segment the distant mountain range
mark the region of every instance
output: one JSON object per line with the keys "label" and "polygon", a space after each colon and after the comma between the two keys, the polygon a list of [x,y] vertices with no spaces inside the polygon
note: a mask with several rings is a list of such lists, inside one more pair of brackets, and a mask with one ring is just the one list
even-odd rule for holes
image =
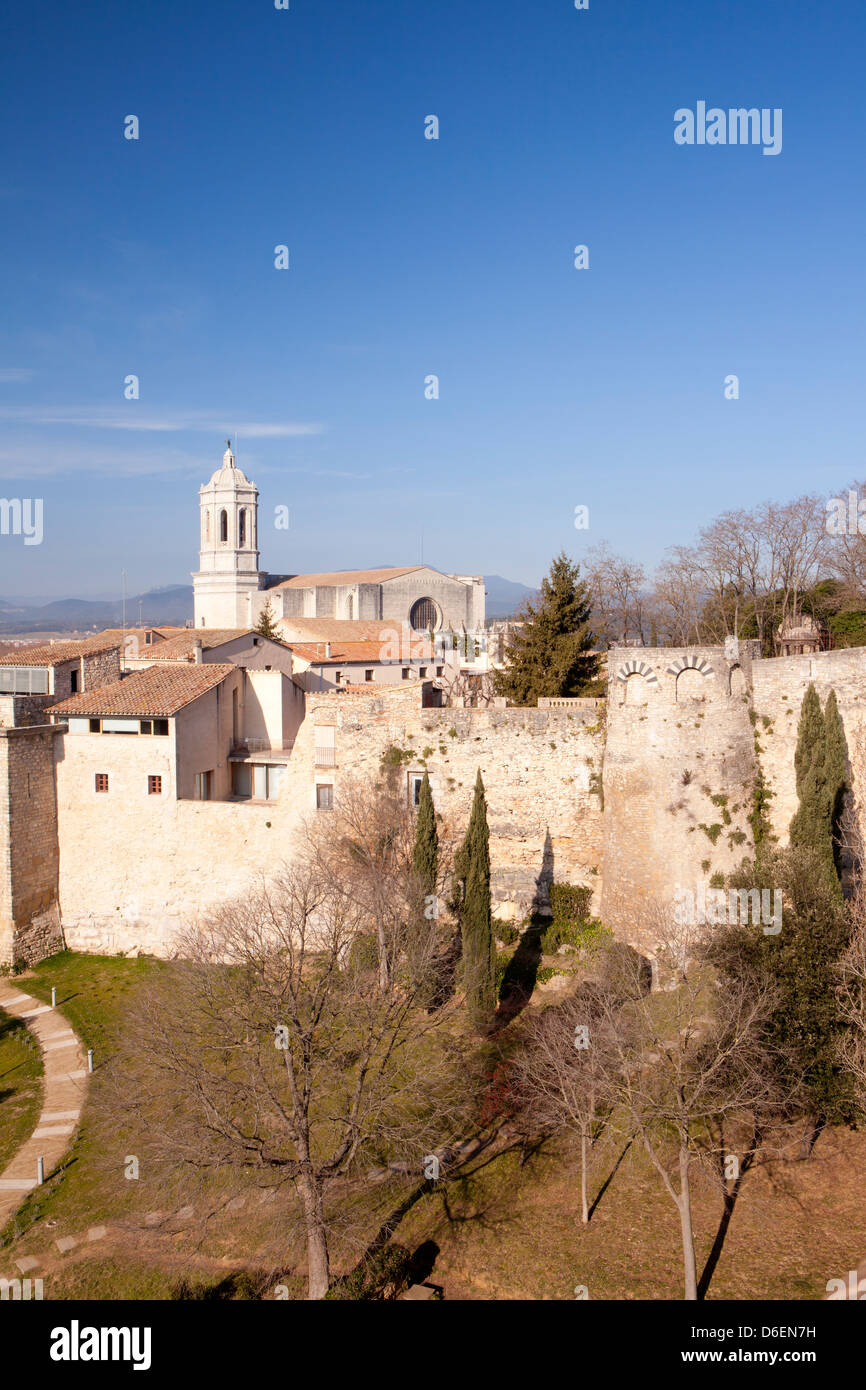
{"label": "distant mountain range", "polygon": [[484,576],[486,595],[486,618],[505,618],[513,615],[525,599],[534,597],[537,591],[517,582],[510,581],[498,575]]}
{"label": "distant mountain range", "polygon": [[[101,601],[71,598],[55,600],[45,603],[20,599],[0,599],[0,633],[4,634],[96,630],[120,626],[123,614],[120,600]],[[191,585],[177,585],[153,590],[141,595],[128,596],[126,603],[126,624],[131,627],[138,625],[140,615],[142,624],[182,626],[193,617],[193,593]]]}
{"label": "distant mountain range", "polygon": [[[59,599],[46,602],[35,599],[0,599],[0,634],[88,631],[120,626],[122,619],[122,606],[120,600]],[[132,627],[141,623],[148,626],[168,625],[182,626],[193,619],[193,591],[191,585],[173,585],[126,597],[126,625]],[[512,615],[523,600],[536,592],[530,588],[497,575],[484,576],[487,618],[504,618]]]}

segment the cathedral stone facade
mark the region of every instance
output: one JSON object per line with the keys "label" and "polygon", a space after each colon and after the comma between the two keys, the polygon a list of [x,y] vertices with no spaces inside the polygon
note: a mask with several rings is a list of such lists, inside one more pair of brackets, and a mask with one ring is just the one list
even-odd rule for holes
{"label": "cathedral stone facade", "polygon": [[268,602],[278,627],[281,619],[318,618],[406,623],[417,632],[476,632],[483,628],[485,612],[483,577],[447,575],[425,565],[280,576],[267,574],[259,570],[258,527],[258,489],[237,466],[230,445],[220,467],[200,490],[200,564],[193,576],[195,627],[238,628],[254,626]]}

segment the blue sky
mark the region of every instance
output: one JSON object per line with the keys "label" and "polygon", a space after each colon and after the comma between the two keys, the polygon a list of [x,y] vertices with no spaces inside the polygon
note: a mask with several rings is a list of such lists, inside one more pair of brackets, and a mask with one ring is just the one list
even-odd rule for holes
{"label": "blue sky", "polygon": [[[278,572],[414,562],[423,557],[444,571],[494,573],[534,585],[560,548],[577,557],[599,540],[650,565],[720,510],[807,491],[833,492],[861,473],[864,417],[864,8],[861,0],[733,0],[715,7],[689,0],[591,0],[588,12],[564,0],[293,0],[287,12],[264,0],[151,0],[141,5],[48,3],[6,8],[0,31],[0,275],[0,474],[3,495],[44,498],[43,545],[0,535],[0,595],[110,596],[126,567],[129,592],[187,579],[197,560],[197,489],[218,465],[226,434],[238,432],[237,460],[259,485],[262,567]],[[783,108],[783,153],[766,158],[759,147],[677,147],[673,139],[675,109],[708,105]],[[575,244],[590,246],[590,270],[573,269]],[[590,506],[590,530],[574,531],[575,505]],[[290,246],[291,269],[274,270],[275,245]],[[122,138],[127,114],[140,117],[140,140]],[[127,374],[140,377],[140,400],[123,400]],[[727,374],[740,376],[740,400],[724,400]],[[426,115],[440,117],[440,140],[424,139]],[[278,504],[290,506],[290,530],[272,526]],[[425,400],[424,379],[440,376],[440,400]]]}

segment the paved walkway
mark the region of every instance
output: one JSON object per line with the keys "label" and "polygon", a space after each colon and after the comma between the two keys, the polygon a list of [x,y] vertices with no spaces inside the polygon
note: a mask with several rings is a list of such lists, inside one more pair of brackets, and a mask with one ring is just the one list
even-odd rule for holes
{"label": "paved walkway", "polygon": [[24,1019],[41,1044],[43,1065],[43,1108],[35,1130],[18,1150],[10,1163],[0,1174],[0,1227],[2,1227],[30,1190],[37,1186],[37,1158],[43,1156],[45,1179],[54,1171],[68,1147],[80,1116],[87,1084],[87,1063],[85,1049],[62,1013],[22,992],[12,980],[0,978],[0,1005],[8,1014]]}

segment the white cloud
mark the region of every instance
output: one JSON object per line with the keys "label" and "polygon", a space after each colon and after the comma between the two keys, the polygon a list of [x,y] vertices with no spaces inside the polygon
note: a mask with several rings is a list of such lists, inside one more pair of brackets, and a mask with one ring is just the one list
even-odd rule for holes
{"label": "white cloud", "polygon": [[0,446],[0,469],[5,479],[24,479],[79,474],[133,477],[168,474],[186,475],[199,480],[209,477],[218,465],[212,455],[188,453],[173,447],[163,448],[151,453],[70,443],[66,441],[60,446],[29,441],[19,444],[5,439]]}
{"label": "white cloud", "polygon": [[221,437],[237,432],[241,440],[245,438],[298,437],[323,433],[323,427],[318,423],[237,421],[231,412],[221,416],[203,412],[173,415],[150,415],[142,411],[138,402],[130,402],[126,408],[111,408],[99,413],[86,408],[37,406],[17,407],[0,407],[0,419],[27,425],[61,425],[74,428],[87,428],[142,432],[175,432],[188,431],[215,434]]}

